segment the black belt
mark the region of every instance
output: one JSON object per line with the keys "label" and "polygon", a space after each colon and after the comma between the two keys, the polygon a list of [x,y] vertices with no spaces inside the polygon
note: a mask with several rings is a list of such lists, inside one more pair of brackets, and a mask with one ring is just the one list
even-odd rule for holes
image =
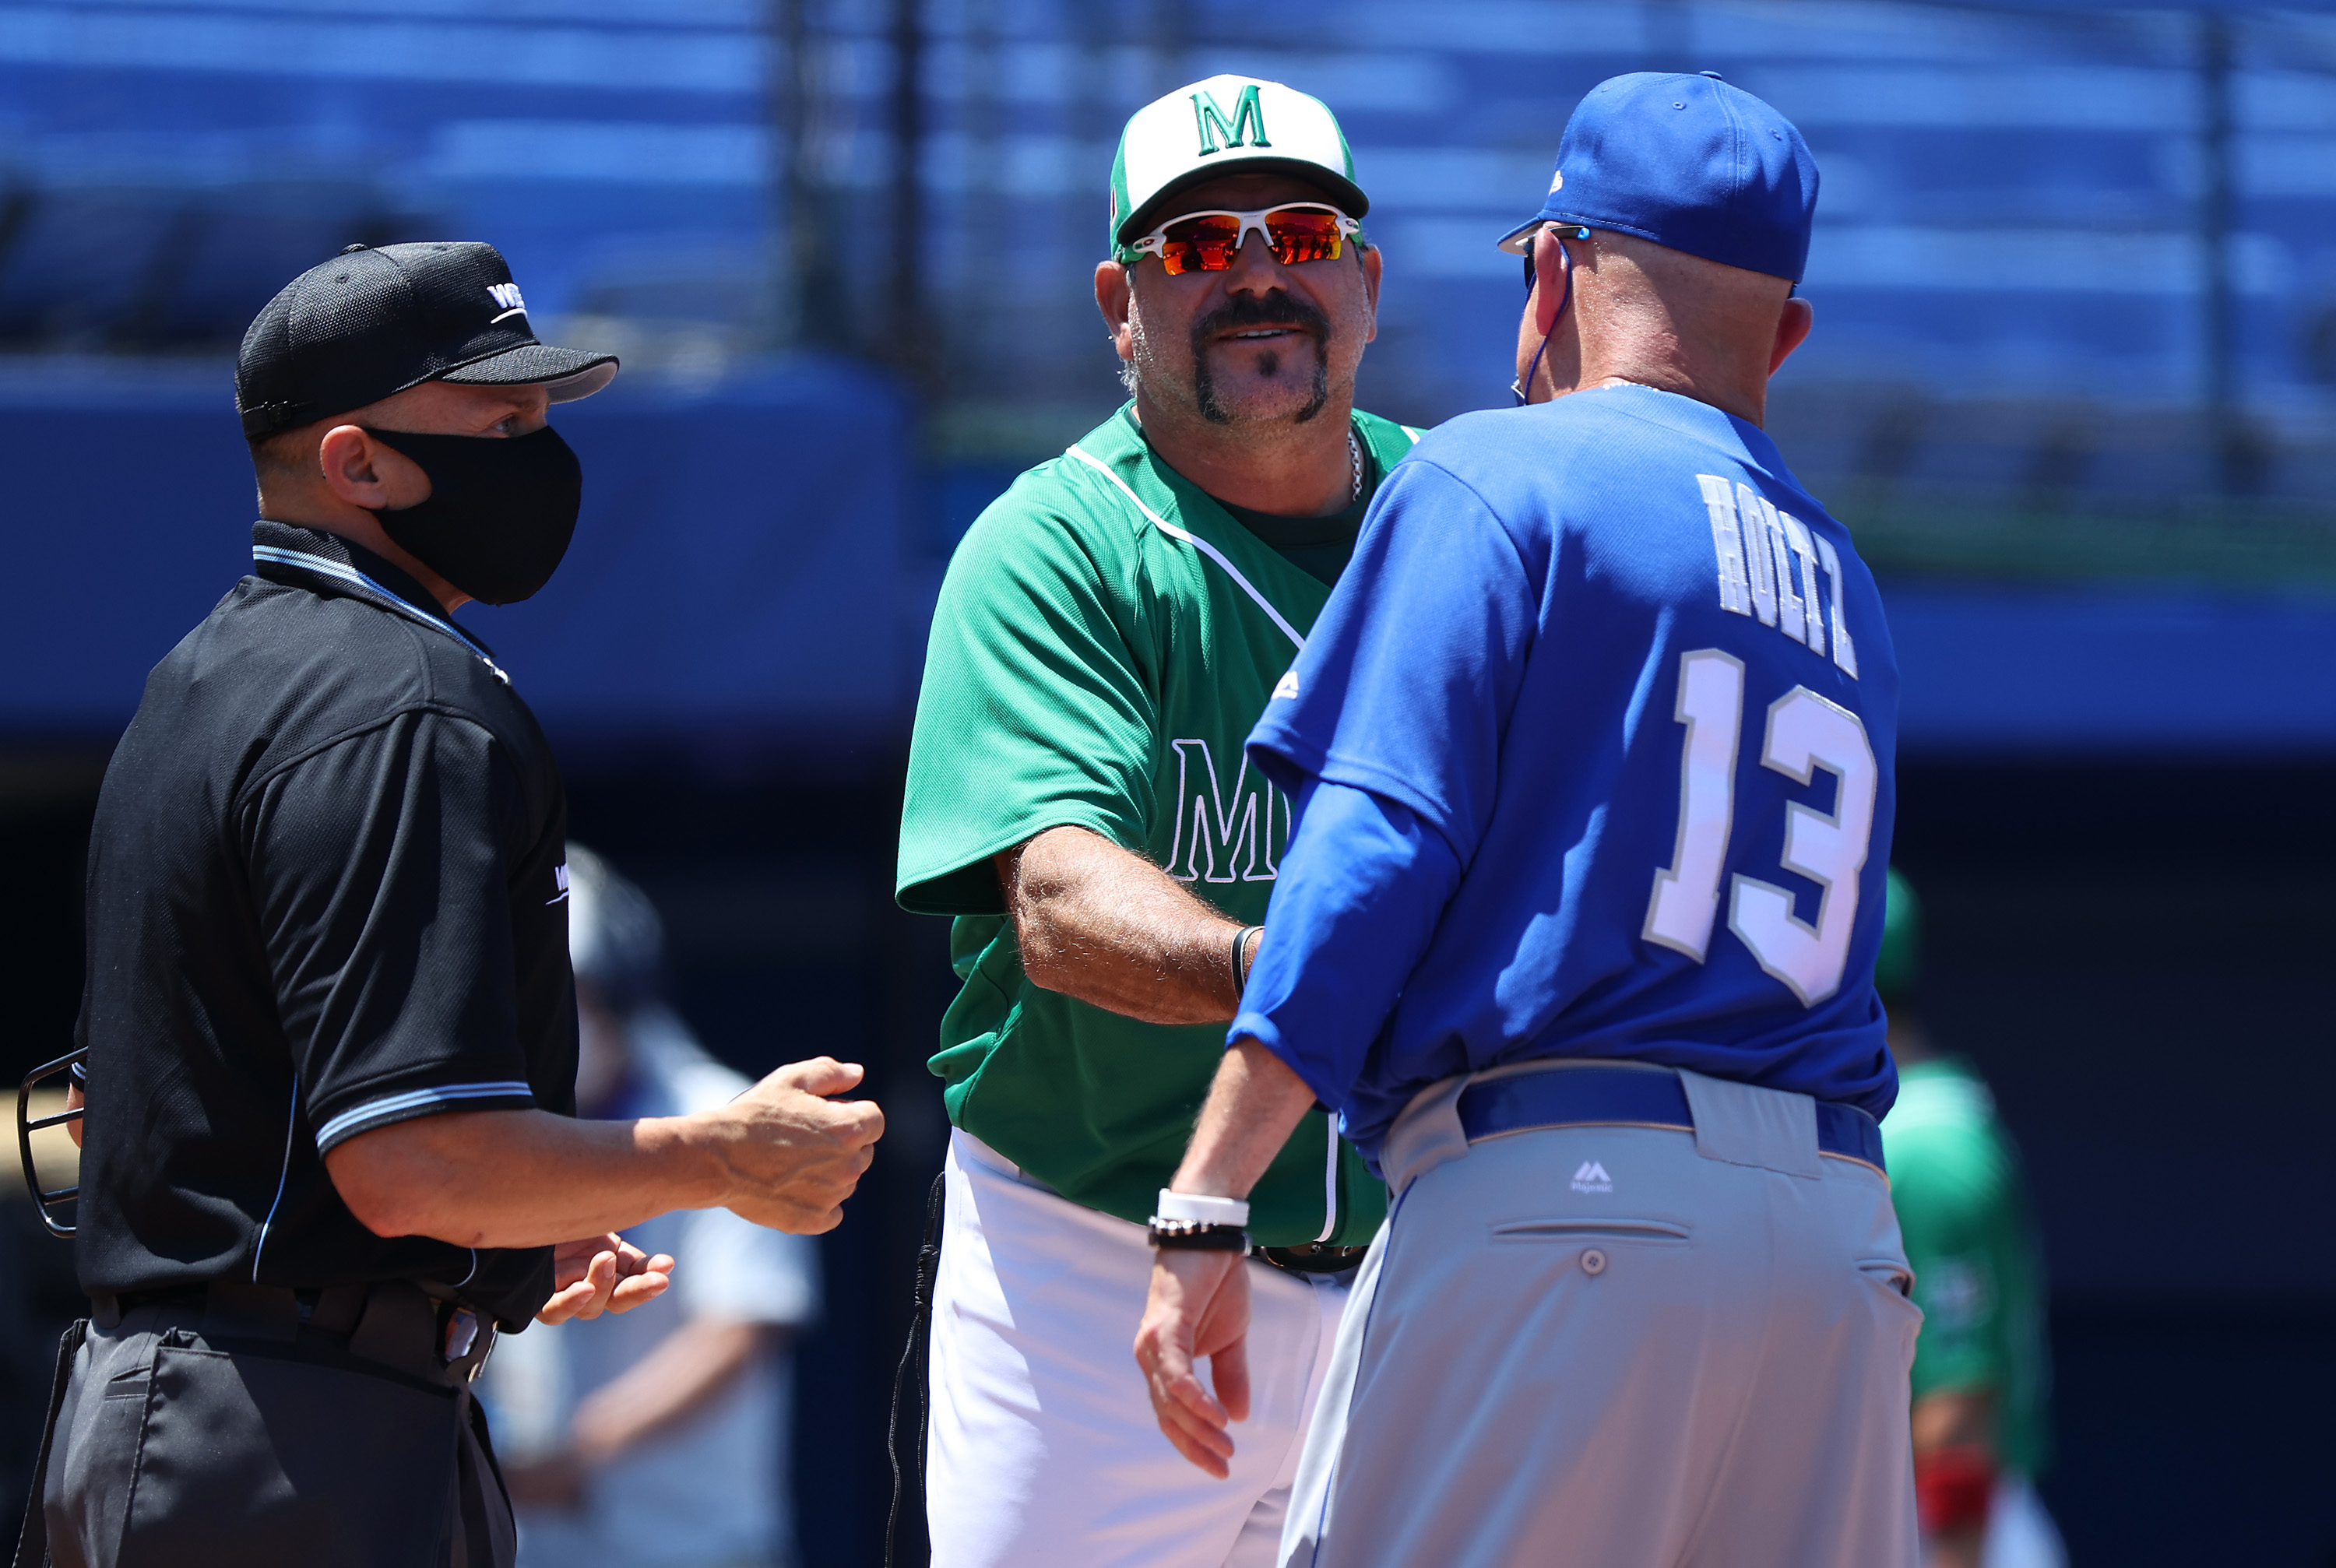
{"label": "black belt", "polygon": [[[1572,1066],[1476,1081],[1464,1087],[1458,1098],[1458,1115],[1470,1142],[1502,1134],[1573,1125],[1637,1125],[1693,1132],[1695,1125],[1684,1086],[1676,1072],[1637,1067]],[[1864,1112],[1843,1103],[1815,1101],[1817,1140],[1820,1152],[1885,1170],[1879,1125]]]}
{"label": "black belt", "polygon": [[1287,1273],[1307,1278],[1347,1273],[1358,1267],[1368,1247],[1365,1246],[1333,1246],[1318,1243],[1310,1243],[1297,1247],[1270,1247],[1254,1249],[1252,1254],[1257,1260]]}
{"label": "black belt", "polygon": [[400,1280],[297,1290],[226,1281],[92,1296],[92,1322],[113,1329],[136,1312],[151,1311],[155,1326],[187,1327],[211,1338],[266,1341],[344,1353],[432,1383],[449,1386],[474,1379],[491,1354],[497,1333],[490,1318],[458,1301],[435,1296],[417,1282]]}

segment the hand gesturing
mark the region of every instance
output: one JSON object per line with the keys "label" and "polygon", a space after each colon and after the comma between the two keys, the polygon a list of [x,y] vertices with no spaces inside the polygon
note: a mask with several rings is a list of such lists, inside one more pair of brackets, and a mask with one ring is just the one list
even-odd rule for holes
{"label": "hand gesturing", "polygon": [[656,1298],[667,1289],[675,1261],[667,1254],[647,1255],[614,1232],[559,1243],[555,1248],[555,1293],[537,1313],[537,1321],[553,1325],[571,1318],[589,1320],[606,1311],[623,1312]]}

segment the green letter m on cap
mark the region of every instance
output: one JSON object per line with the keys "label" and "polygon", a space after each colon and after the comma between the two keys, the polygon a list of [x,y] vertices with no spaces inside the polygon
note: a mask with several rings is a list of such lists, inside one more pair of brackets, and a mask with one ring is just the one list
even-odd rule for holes
{"label": "green letter m on cap", "polygon": [[1259,85],[1252,83],[1243,87],[1230,124],[1212,94],[1203,92],[1192,94],[1200,141],[1199,155],[1207,156],[1219,151],[1218,136],[1222,135],[1224,148],[1250,145],[1260,148],[1270,146],[1263,123]]}

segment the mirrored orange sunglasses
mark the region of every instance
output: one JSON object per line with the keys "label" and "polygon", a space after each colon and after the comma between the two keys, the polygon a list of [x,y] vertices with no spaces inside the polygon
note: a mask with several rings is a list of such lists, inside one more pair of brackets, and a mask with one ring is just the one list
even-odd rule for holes
{"label": "mirrored orange sunglasses", "polygon": [[1252,230],[1261,234],[1274,260],[1284,266],[1338,258],[1348,238],[1360,232],[1360,222],[1332,207],[1308,202],[1249,211],[1215,210],[1189,213],[1167,221],[1127,248],[1137,255],[1158,255],[1170,277],[1194,271],[1224,271],[1233,267],[1236,253]]}

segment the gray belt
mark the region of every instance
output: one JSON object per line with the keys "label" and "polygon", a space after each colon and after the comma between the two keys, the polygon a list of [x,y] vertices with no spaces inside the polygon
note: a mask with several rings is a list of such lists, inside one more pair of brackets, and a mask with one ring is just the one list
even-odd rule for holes
{"label": "gray belt", "polygon": [[468,1306],[435,1295],[414,1281],[388,1281],[302,1290],[223,1280],[180,1289],[92,1295],[92,1321],[109,1331],[132,1318],[151,1313],[134,1326],[189,1328],[209,1339],[267,1343],[347,1355],[439,1386],[456,1387],[474,1379],[491,1355],[497,1333],[492,1321]]}

